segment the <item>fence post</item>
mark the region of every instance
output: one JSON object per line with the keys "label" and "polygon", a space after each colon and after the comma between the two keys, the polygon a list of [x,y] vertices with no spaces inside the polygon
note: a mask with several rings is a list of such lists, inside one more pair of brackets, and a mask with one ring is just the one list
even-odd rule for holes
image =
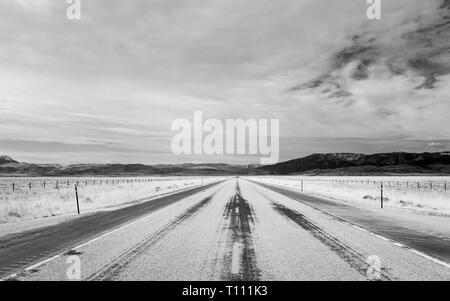
{"label": "fence post", "polygon": [[78,215],[80,214],[79,201],[78,194],[77,185],[75,185],[75,192],[77,205],[77,209]]}
{"label": "fence post", "polygon": [[13,181],[12,186],[12,191],[15,191],[15,183]]}
{"label": "fence post", "polygon": [[32,186],[31,181],[29,184],[29,190],[31,190]]}
{"label": "fence post", "polygon": [[384,198],[383,191],[384,193],[383,188],[383,182],[381,182],[381,208],[382,210],[384,206],[383,201],[384,203]]}

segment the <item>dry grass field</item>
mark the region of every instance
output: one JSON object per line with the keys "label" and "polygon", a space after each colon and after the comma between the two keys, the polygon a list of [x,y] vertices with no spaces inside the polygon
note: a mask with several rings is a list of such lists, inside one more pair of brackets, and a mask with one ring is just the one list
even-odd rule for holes
{"label": "dry grass field", "polygon": [[175,177],[167,178],[163,177],[133,178],[126,177],[118,178],[91,178],[0,178],[0,223],[34,219],[73,213],[77,212],[75,185],[77,186],[80,208],[82,213],[106,209],[139,202],[148,198],[208,183],[213,180],[212,178],[184,177]]}

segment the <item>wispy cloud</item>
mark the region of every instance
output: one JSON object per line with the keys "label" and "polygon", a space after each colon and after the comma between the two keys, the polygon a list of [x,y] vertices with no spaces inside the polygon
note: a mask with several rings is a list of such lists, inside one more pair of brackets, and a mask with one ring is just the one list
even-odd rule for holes
{"label": "wispy cloud", "polygon": [[[399,137],[445,139],[450,137],[448,114],[450,110],[449,19],[448,1],[436,0],[425,1],[411,0],[383,1],[383,21],[367,21],[365,1],[349,0],[336,1],[328,0],[251,0],[247,1],[141,0],[128,1],[112,0],[82,1],[82,20],[74,22],[66,19],[67,2],[44,0],[16,0],[0,2],[0,138],[4,140],[24,140],[85,145],[94,142],[122,149],[143,150],[168,150],[171,121],[178,118],[191,118],[194,109],[202,109],[206,118],[280,118],[282,136],[391,139]],[[317,149],[306,146],[285,144],[281,150],[285,158],[304,150]],[[178,161],[167,152],[164,156],[134,157],[150,163]],[[101,149],[83,154],[79,161],[90,161],[101,157]],[[353,147],[354,150],[370,152],[372,145],[366,142],[366,147]],[[110,152],[111,160],[123,160],[125,156]],[[402,148],[394,143],[389,146],[393,151]],[[344,149],[336,144],[328,150]],[[221,160],[205,156],[204,161]],[[6,148],[0,144],[0,152]]]}

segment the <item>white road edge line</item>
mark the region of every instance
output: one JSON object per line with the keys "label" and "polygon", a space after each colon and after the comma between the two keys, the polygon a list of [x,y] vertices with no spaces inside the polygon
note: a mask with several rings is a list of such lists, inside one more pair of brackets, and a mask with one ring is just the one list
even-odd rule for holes
{"label": "white road edge line", "polygon": [[[450,263],[448,263],[432,256],[415,249],[406,245],[380,235],[373,232],[346,220],[324,211],[309,205],[302,202],[300,203],[318,211],[322,213],[332,217],[337,220],[348,225],[378,238],[391,243],[396,246],[411,252],[419,256],[434,262],[447,268],[450,269]],[[275,186],[279,186],[282,188],[293,191],[298,193],[298,191],[289,188],[285,186],[275,184]]]}
{"label": "white road edge line", "polygon": [[[159,210],[156,211],[151,213],[139,219],[120,227],[109,232],[105,233],[86,242],[69,249],[55,255],[51,257],[41,261],[28,267],[23,269],[23,271],[29,271],[33,269],[37,268],[62,256],[69,251],[79,249],[92,243],[103,238],[123,229],[141,221],[145,219],[159,211]],[[8,280],[17,276],[17,273],[15,273],[0,279],[0,281],[3,281]],[[169,206],[164,208],[165,209],[174,205],[176,204],[173,204]]]}
{"label": "white road edge line", "polygon": [[366,229],[351,223],[347,221],[342,221],[345,223],[359,230],[367,233],[380,239],[384,240],[393,244],[396,246],[411,252],[419,256],[432,261],[449,269],[450,269],[450,264],[437,258],[415,249],[404,244],[377,234]]}
{"label": "white road edge line", "polygon": [[[103,234],[77,246],[64,251],[44,260],[41,261],[28,267],[23,269],[23,271],[29,271],[37,268],[62,256],[69,251],[79,249],[116,232],[128,227],[145,219],[160,211],[161,210],[157,210],[134,221],[124,225],[109,232]],[[5,281],[16,278],[18,275],[18,273],[14,273],[2,278],[0,278],[0,282]],[[177,205],[178,201],[173,204],[168,206],[160,209],[166,209],[171,207]],[[171,194],[173,194],[177,193],[181,191],[176,191]],[[169,196],[170,194],[166,194],[164,196]]]}

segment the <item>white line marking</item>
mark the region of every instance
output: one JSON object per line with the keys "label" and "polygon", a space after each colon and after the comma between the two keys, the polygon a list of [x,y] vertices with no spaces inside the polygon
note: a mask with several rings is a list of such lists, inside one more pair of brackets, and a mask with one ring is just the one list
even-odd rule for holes
{"label": "white line marking", "polygon": [[[382,236],[355,224],[342,218],[338,217],[334,215],[312,206],[299,201],[302,204],[320,212],[333,218],[338,221],[339,221],[359,230],[376,237],[383,240],[391,243],[398,247],[411,252],[419,256],[432,261],[440,265],[450,269],[450,264],[446,262],[413,248],[386,237]],[[295,192],[299,192],[297,191],[288,187],[286,190],[290,190]],[[278,193],[265,187],[263,187],[275,193]],[[286,196],[284,196],[290,199],[295,201],[297,201],[293,199]],[[280,186],[282,185],[277,185]]]}
{"label": "white line marking", "polygon": [[[64,251],[51,257],[41,261],[35,264],[24,269],[23,271],[29,271],[37,268],[62,256],[67,252],[71,250],[76,250],[86,246],[96,241],[101,239],[114,233],[130,226],[143,220],[164,209],[167,209],[173,206],[176,206],[179,202],[173,204],[155,211],[145,216],[127,224],[104,234],[88,241],[77,246]],[[16,278],[18,275],[18,273],[14,273],[2,278],[0,278],[0,282]],[[181,191],[176,191],[171,194],[175,194]],[[205,191],[200,191],[197,193],[202,193]],[[164,197],[166,196],[168,195],[164,195]]]}
{"label": "white line marking", "polygon": [[[151,216],[159,211],[159,210],[156,211],[151,213],[137,220],[111,231],[104,234],[88,241],[79,245],[64,251],[44,260],[41,261],[35,264],[24,269],[24,271],[29,271],[33,269],[35,269],[60,257],[61,257],[67,252],[71,250],[76,250],[88,245],[94,242],[112,234],[125,228],[141,221],[150,216]],[[18,275],[15,273],[0,279],[0,281],[2,281],[14,278]],[[174,205],[170,205],[170,206],[161,209],[163,209],[168,208]]]}
{"label": "white line marking", "polygon": [[426,259],[430,260],[438,264],[450,269],[450,264],[439,259],[422,252],[406,245],[372,232],[371,231],[356,225],[344,220],[341,221],[359,230],[369,234],[383,240],[391,243],[395,245],[396,246],[411,252]]}
{"label": "white line marking", "polygon": [[237,242],[236,241],[233,245],[232,258],[232,265],[231,274],[235,275],[240,273],[240,266],[241,248],[241,244]]}

